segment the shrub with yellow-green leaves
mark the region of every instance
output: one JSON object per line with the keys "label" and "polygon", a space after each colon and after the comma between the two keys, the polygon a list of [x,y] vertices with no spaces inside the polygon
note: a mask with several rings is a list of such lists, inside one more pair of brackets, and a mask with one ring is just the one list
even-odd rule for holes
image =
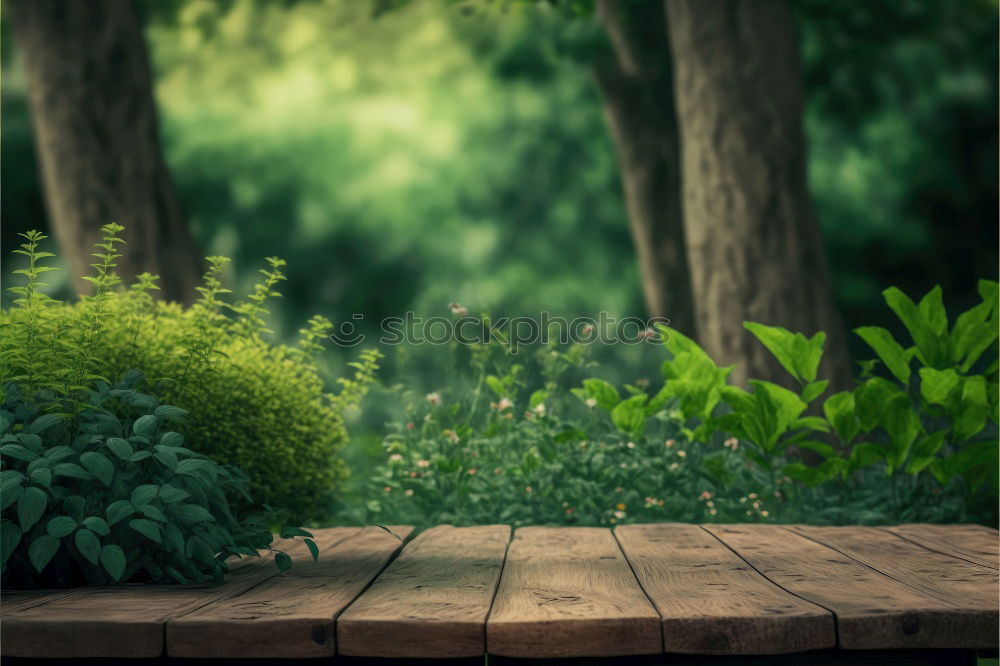
{"label": "shrub with yellow-green leaves", "polygon": [[[219,276],[229,260],[211,256],[198,301],[189,307],[153,299],[156,277],[142,274],[128,289],[118,289],[113,264],[102,269],[101,298],[88,298],[71,305],[36,297],[31,308],[14,308],[0,312],[0,324],[6,324],[0,337],[0,373],[24,386],[71,394],[93,378],[115,379],[130,369],[140,369],[155,386],[162,399],[190,412],[183,432],[190,447],[222,463],[238,465],[249,476],[254,494],[265,502],[289,508],[298,520],[324,517],[346,472],[338,453],[348,440],[341,411],[362,397],[377,368],[378,352],[363,352],[351,379],[340,379],[342,389],[336,394],[326,391],[314,359],[331,324],[319,315],[310,320],[297,346],[271,343],[265,326],[266,300],[278,295],[274,288],[282,279],[283,261],[271,257],[263,279],[243,302],[230,303]],[[45,257],[34,248],[28,271],[37,271]],[[114,250],[119,242],[116,230],[108,228],[105,244]],[[33,326],[18,326],[31,317]],[[44,237],[36,235],[34,246]],[[30,328],[33,338],[24,335]]]}

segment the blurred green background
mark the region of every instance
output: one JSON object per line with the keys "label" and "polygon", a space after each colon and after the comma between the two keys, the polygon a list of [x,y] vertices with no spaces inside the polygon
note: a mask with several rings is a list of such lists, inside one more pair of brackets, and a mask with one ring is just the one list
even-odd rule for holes
{"label": "blurred green background", "polygon": [[[146,0],[141,5],[153,64],[166,156],[190,225],[205,253],[233,256],[232,280],[238,290],[250,286],[265,255],[280,255],[290,262],[283,300],[275,305],[275,331],[291,336],[312,312],[341,322],[360,312],[367,324],[411,310],[426,316],[446,314],[449,301],[509,316],[545,311],[568,315],[645,315],[638,270],[628,227],[615,156],[591,73],[594,54],[608,47],[593,13],[539,3],[482,7],[439,1]],[[832,266],[837,298],[849,327],[868,324],[899,328],[879,293],[891,284],[917,296],[940,282],[948,308],[963,309],[975,302],[975,279],[997,274],[997,2],[985,0],[886,0],[836,3],[804,0],[792,3],[799,21],[806,87],[810,182]],[[33,152],[22,67],[5,29],[2,40],[2,244],[9,249],[17,231],[47,227]],[[601,350],[608,379],[642,376],[656,350]],[[414,360],[428,388],[443,381],[435,359]],[[335,373],[347,356],[332,349],[325,359]]]}

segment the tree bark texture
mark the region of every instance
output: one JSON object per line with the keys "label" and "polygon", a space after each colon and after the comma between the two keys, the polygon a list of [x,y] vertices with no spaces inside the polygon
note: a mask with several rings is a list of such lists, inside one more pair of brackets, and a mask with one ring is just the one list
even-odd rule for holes
{"label": "tree bark texture", "polygon": [[80,293],[86,293],[90,285],[79,276],[91,273],[91,252],[102,225],[113,221],[124,225],[126,242],[118,269],[126,282],[144,270],[161,275],[161,296],[190,303],[200,274],[200,254],[184,219],[161,150],[149,62],[142,30],[132,0],[6,0],[3,5],[26,69],[34,135],[51,226]]}
{"label": "tree bark texture", "polygon": [[680,166],[670,55],[663,6],[657,1],[625,2],[618,0],[597,0],[597,13],[610,38],[614,55],[595,67],[595,77],[602,94],[605,113],[618,156],[630,227],[640,264],[645,302],[650,316],[669,319],[671,326],[689,336],[697,336],[681,209]]}
{"label": "tree bark texture", "polygon": [[664,0],[674,65],[676,107],[681,140],[684,219],[699,341],[720,364],[738,364],[733,380],[743,385],[749,377],[789,382],[788,377],[766,349],[741,327],[744,320],[776,325],[809,335],[823,329],[828,335],[820,377],[830,379],[834,388],[849,387],[851,372],[842,320],[833,299],[830,275],[807,186],[802,90],[797,35],[789,6],[780,0]]}

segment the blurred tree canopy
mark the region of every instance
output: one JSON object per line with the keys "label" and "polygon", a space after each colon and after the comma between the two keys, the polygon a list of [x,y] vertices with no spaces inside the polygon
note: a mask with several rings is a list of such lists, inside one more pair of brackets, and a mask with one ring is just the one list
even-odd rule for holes
{"label": "blurred tree canopy", "polygon": [[[433,0],[398,3],[370,0],[142,0],[167,158],[188,221],[205,253],[232,255],[237,289],[252,282],[263,256],[277,254],[290,261],[280,330],[290,333],[313,311],[341,321],[364,312],[367,323],[411,309],[425,315],[441,314],[449,300],[507,315],[539,313],[643,315],[641,285],[623,204],[617,163],[591,74],[593,59],[608,45],[587,3],[482,6]],[[834,276],[836,295],[849,327],[865,324],[895,326],[878,293],[891,283],[918,294],[941,282],[948,305],[964,309],[975,296],[975,278],[997,273],[997,5],[987,0],[793,1],[802,38],[810,183]],[[18,230],[45,228],[20,65],[3,26],[1,173],[4,247],[9,249]]]}

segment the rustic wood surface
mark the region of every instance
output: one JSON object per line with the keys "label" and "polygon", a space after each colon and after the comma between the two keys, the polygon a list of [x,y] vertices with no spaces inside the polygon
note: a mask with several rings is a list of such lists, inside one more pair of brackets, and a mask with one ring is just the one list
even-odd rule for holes
{"label": "rustic wood surface", "polygon": [[880,649],[976,647],[996,638],[982,636],[978,612],[944,601],[891,578],[832,549],[782,527],[763,525],[713,525],[704,527],[717,536],[757,570],[788,591],[834,612],[837,617],[839,647],[851,649]]}
{"label": "rustic wood surface", "polygon": [[[985,634],[997,628],[998,608],[997,590],[1000,585],[1000,571],[930,550],[874,527],[819,527],[793,526],[793,530],[811,539],[828,546],[901,582],[956,606],[982,611]],[[994,643],[988,647],[996,646],[994,630]]]}
{"label": "rustic wood surface", "polygon": [[[809,527],[804,525],[621,525],[614,533],[604,528],[520,528],[512,536],[509,526],[431,527],[406,544],[377,528],[334,528],[315,531],[322,557],[314,564],[302,541],[283,544],[296,565],[282,576],[268,559],[239,562],[223,585],[133,585],[65,590],[4,592],[0,609],[0,653],[3,657],[102,658],[177,657],[188,658],[328,658],[334,655],[404,658],[483,657],[488,651],[499,658],[613,657],[668,652],[671,662],[747,656],[787,664],[803,651],[847,664],[855,656],[892,654],[945,655],[950,650],[996,649],[1000,588],[996,530],[979,526]],[[393,527],[405,539],[412,528]]]}
{"label": "rustic wood surface", "polygon": [[884,528],[897,535],[927,548],[996,569],[1000,569],[1000,534],[997,530],[977,525],[943,525],[913,524]]}
{"label": "rustic wood surface", "polygon": [[489,654],[517,657],[615,656],[654,654],[662,651],[660,617],[643,592],[610,531],[602,528],[558,528],[529,527],[517,529],[510,545],[502,579],[486,628]]}
{"label": "rustic wood surface", "polygon": [[335,619],[365,588],[379,573],[402,546],[402,541],[413,531],[411,527],[392,526],[391,530],[398,538],[377,527],[369,527],[321,551],[319,562],[294,567],[283,576],[274,577],[238,595],[231,596],[169,621],[166,627],[166,649],[168,656],[191,658],[304,658],[336,655]]}
{"label": "rustic wood surface", "polygon": [[508,525],[476,527],[437,526],[423,532],[407,545],[393,563],[381,574],[364,594],[341,615],[337,623],[337,640],[340,654],[373,657],[418,657],[435,658],[479,656],[485,654],[484,627],[501,573],[510,533]]}
{"label": "rustic wood surface", "polygon": [[761,575],[712,535],[697,525],[673,524],[619,526],[614,533],[642,587],[662,617],[664,646],[667,652],[695,654],[770,655],[828,648],[836,646],[835,621],[831,612],[791,594]]}
{"label": "rustic wood surface", "polygon": [[[3,656],[18,657],[81,658],[149,658],[161,656],[164,648],[164,625],[170,618],[177,617],[219,600],[237,595],[277,575],[278,571],[272,562],[263,558],[237,570],[224,584],[162,585],[155,586],[137,585],[93,588],[87,594],[53,599],[18,613],[7,616],[0,625],[0,638]],[[316,532],[317,544],[325,548],[358,532],[360,528],[335,528]],[[312,558],[302,541],[288,542],[284,549],[300,567]]]}

